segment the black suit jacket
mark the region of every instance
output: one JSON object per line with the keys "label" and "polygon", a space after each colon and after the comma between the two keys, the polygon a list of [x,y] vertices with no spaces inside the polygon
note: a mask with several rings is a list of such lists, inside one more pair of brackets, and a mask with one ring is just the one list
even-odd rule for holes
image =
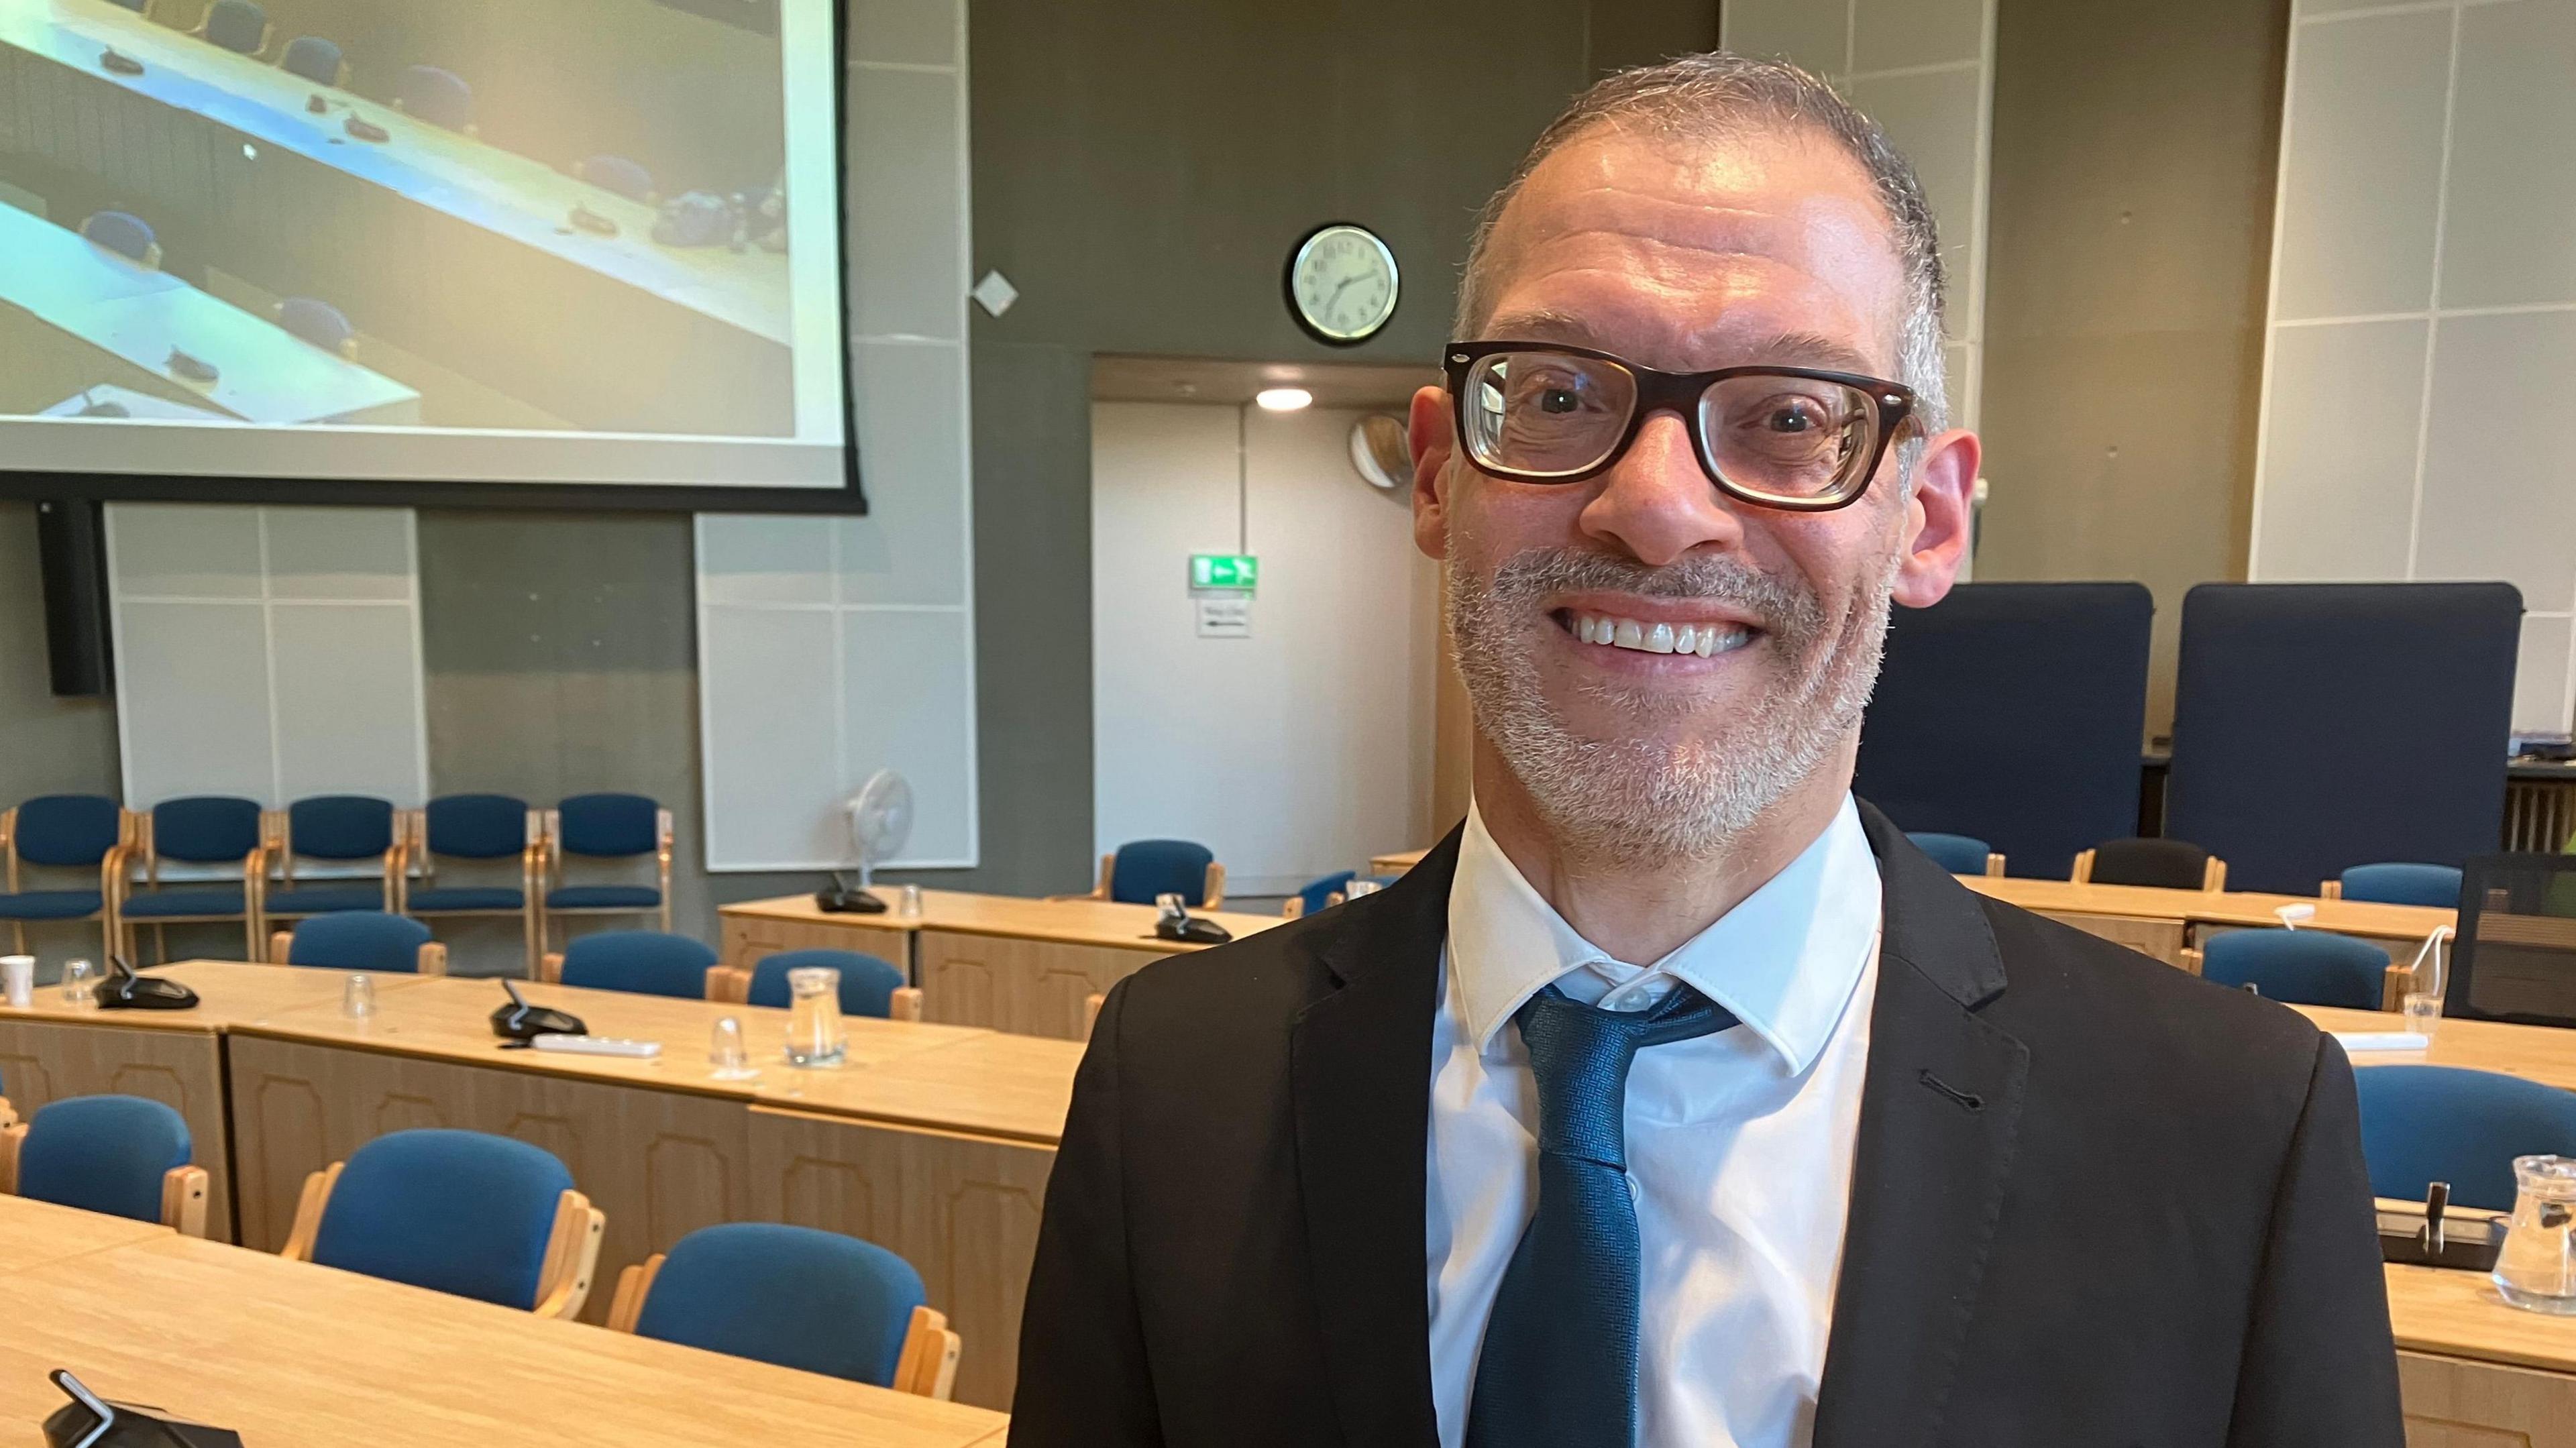
{"label": "black suit jacket", "polygon": [[[1844,1246],[1815,1426],[1817,1448],[2300,1445],[2400,1448],[2395,1360],[2349,1067],[2337,1046],[2295,1013],[1968,891],[1864,808],[1883,878],[1885,919]],[[1387,891],[1222,948],[1153,964],[1109,994],[1084,1061],[1048,1196],[1026,1307],[1011,1441],[1017,1445],[1356,1445],[1432,1448],[1425,1214],[1428,1096],[1454,836]]]}

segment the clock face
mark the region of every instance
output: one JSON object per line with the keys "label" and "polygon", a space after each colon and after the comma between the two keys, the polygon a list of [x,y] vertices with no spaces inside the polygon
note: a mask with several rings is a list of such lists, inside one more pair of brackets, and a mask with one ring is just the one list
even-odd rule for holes
{"label": "clock face", "polygon": [[1290,256],[1286,281],[1291,314],[1313,337],[1332,345],[1353,345],[1381,331],[1396,309],[1399,289],[1398,269],[1391,250],[1376,235],[1357,225],[1339,223],[1322,226],[1302,240]]}

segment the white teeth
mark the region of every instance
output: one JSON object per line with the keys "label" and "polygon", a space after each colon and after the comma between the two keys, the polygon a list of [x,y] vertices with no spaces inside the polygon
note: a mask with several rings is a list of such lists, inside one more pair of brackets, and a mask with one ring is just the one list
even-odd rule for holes
{"label": "white teeth", "polygon": [[1750,640],[1750,632],[1743,626],[1717,623],[1695,624],[1649,623],[1581,613],[1574,618],[1574,633],[1584,643],[1662,654],[1694,654],[1704,658],[1739,648]]}

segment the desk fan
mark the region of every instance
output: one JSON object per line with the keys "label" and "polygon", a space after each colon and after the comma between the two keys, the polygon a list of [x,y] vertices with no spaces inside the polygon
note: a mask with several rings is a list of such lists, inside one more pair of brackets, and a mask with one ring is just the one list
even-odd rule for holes
{"label": "desk fan", "polygon": [[817,908],[828,913],[884,913],[887,904],[870,891],[873,867],[896,855],[907,839],[913,818],[913,798],[907,780],[895,770],[881,769],[872,774],[846,803],[847,826],[853,851],[858,860],[859,884],[854,890],[839,871],[833,871],[833,884],[815,894]]}

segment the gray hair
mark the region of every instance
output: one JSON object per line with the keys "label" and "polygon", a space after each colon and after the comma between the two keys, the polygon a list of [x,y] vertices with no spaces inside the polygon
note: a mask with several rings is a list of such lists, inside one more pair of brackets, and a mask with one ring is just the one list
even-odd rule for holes
{"label": "gray hair", "polygon": [[1541,133],[1517,168],[1481,211],[1459,288],[1456,337],[1475,338],[1492,315],[1489,246],[1499,218],[1533,171],[1554,152],[1594,128],[1610,127],[1654,138],[1720,138],[1762,132],[1817,132],[1841,148],[1867,174],[1888,217],[1907,293],[1900,331],[1897,379],[1916,393],[1915,415],[1925,436],[1948,425],[1942,316],[1944,284],[1935,219],[1914,169],[1875,122],[1849,104],[1824,81],[1795,65],[1720,51],[1686,56],[1609,75],[1581,94]]}

